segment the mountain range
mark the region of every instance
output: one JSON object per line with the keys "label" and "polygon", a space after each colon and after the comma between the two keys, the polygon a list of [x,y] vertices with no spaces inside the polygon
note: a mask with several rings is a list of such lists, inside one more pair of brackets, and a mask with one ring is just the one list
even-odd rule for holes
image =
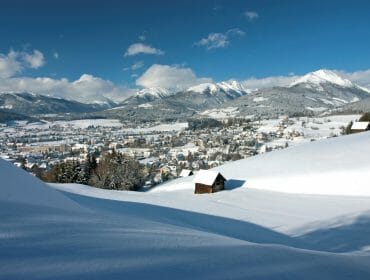
{"label": "mountain range", "polygon": [[79,102],[73,100],[69,100],[42,95],[33,93],[25,92],[21,92],[19,93],[0,93],[0,110],[25,115],[48,114],[68,113],[72,112],[74,113],[91,112],[103,110],[110,107],[108,104],[98,103],[91,104],[87,104]]}
{"label": "mountain range", "polygon": [[[275,117],[281,115],[297,116],[302,115],[314,115],[337,109],[370,97],[370,91],[353,83],[330,70],[318,70],[298,78],[288,85],[261,89],[250,89],[242,82],[238,82],[234,80],[220,83],[205,83],[179,91],[174,91],[155,88],[141,91],[129,98],[118,107],[107,112],[108,117],[114,117],[142,119],[173,119],[204,116],[215,115],[227,108],[234,112],[233,116],[246,116]],[[370,109],[370,107],[365,106],[364,110]]]}
{"label": "mountain range", "polygon": [[249,88],[246,83],[233,80],[216,83],[204,83],[184,89],[146,88],[138,91],[133,95],[122,102],[118,103],[111,101],[104,103],[85,104],[80,102],[31,93],[0,93],[0,109],[15,113],[28,115],[71,112],[75,113],[88,112],[93,116],[98,115],[103,117],[142,120],[159,120],[182,119],[197,117],[206,117],[211,114],[216,115],[225,108],[233,112],[233,116],[242,116],[275,117],[281,115],[297,116],[302,115],[314,115],[334,111],[366,111],[370,109],[370,93],[369,89],[359,86],[330,70],[319,70],[299,77],[289,84],[282,86],[274,86],[269,88],[255,89]]}

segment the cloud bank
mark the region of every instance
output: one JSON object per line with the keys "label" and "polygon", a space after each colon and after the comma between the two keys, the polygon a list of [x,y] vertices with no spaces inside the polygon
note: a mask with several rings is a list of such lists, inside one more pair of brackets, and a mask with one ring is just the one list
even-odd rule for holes
{"label": "cloud bank", "polygon": [[153,87],[176,88],[180,89],[207,82],[212,82],[212,78],[198,78],[193,71],[189,68],[185,68],[177,66],[162,65],[158,64],[154,64],[145,71],[136,81],[136,85],[147,88]]}
{"label": "cloud bank", "polygon": [[107,98],[117,101],[122,101],[134,93],[136,91],[125,87],[116,86],[112,81],[102,79],[88,74],[83,74],[80,78],[74,81],[70,81],[66,78],[54,79],[47,77],[29,78],[31,77],[20,77],[0,79],[0,92],[24,92],[24,91],[72,100],[88,103],[107,101]]}
{"label": "cloud bank", "polygon": [[335,72],[341,76],[353,82],[354,83],[367,88],[370,88],[370,69],[366,70],[362,70],[353,72],[337,71]]}
{"label": "cloud bank", "polygon": [[242,81],[243,85],[244,85],[251,89],[260,89],[272,87],[277,86],[287,86],[300,77],[298,76],[269,76],[271,77],[260,78],[256,78],[252,77]]}

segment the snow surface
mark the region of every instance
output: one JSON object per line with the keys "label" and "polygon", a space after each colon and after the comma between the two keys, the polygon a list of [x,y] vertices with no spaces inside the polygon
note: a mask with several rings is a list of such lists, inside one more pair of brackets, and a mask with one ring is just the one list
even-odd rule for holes
{"label": "snow surface", "polygon": [[0,159],[0,203],[20,203],[57,208],[72,211],[80,211],[83,209],[76,203],[50,188],[38,179],[31,176],[25,171],[19,168],[14,168],[13,164],[2,159]]}
{"label": "snow surface", "polygon": [[[192,176],[168,182],[144,193],[106,190],[73,184],[54,184],[49,188],[22,171],[23,177],[18,174],[20,170],[8,163],[0,165],[0,182],[11,183],[17,190],[18,200],[4,200],[7,189],[3,183],[0,187],[0,279],[231,279],[370,279],[370,196],[355,196],[368,193],[364,180],[367,176],[370,164],[369,153],[370,133],[360,133],[355,135],[324,140],[235,162],[216,169],[228,178],[226,190],[214,194],[194,195]],[[295,193],[284,193],[279,183],[272,185],[275,191],[271,192],[255,185],[257,179],[274,184],[273,177],[287,180],[300,174],[301,178],[295,186]],[[54,203],[68,203],[72,201],[85,210],[71,212],[66,209],[37,205],[55,195],[58,189],[59,194]],[[347,185],[346,196],[340,196],[343,178],[331,177],[331,172],[347,174],[358,170],[356,179]],[[332,191],[332,185],[340,186],[335,195],[318,195],[306,194],[305,180],[313,182],[312,188],[321,192]],[[25,190],[35,184],[43,186],[39,194],[43,199],[28,195]]]}
{"label": "snow surface", "polygon": [[[280,138],[276,139],[272,142],[268,142],[267,145],[271,147],[276,146],[283,146],[288,141],[289,146],[293,146],[311,141],[311,139],[322,139],[330,137],[334,135],[341,135],[342,127],[346,127],[351,121],[357,121],[362,115],[337,115],[335,116],[316,117],[310,118],[312,117],[289,118],[293,122],[286,125],[283,131],[286,134],[297,132],[304,135],[304,137],[298,137],[291,139]],[[261,125],[258,129],[259,132],[268,133],[278,133],[281,128],[282,119],[270,119],[261,121]]]}

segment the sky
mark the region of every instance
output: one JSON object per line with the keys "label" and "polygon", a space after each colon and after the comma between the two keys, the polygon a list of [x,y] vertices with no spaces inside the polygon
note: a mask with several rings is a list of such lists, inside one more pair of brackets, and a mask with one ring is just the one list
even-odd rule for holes
{"label": "sky", "polygon": [[78,0],[51,1],[31,0],[1,0],[0,19],[0,90],[25,90],[29,87],[35,91],[56,91],[78,95],[90,90],[97,96],[103,91],[111,95],[132,94],[131,89],[160,86],[165,87],[184,87],[204,82],[219,81],[232,79],[243,80],[300,75],[323,68],[336,70],[351,75],[360,76],[363,83],[369,83],[370,41],[370,2],[366,0],[343,1],[339,0],[280,1],[268,0],[241,1],[235,0],[205,0],[201,1],[185,0],[86,1]]}

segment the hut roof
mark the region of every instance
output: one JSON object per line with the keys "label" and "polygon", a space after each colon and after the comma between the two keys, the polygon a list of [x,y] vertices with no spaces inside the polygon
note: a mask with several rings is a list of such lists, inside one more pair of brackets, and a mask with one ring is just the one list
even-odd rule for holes
{"label": "hut roof", "polygon": [[368,128],[370,122],[366,122],[366,121],[364,122],[354,122],[352,125],[351,129],[362,130],[364,130]]}
{"label": "hut roof", "polygon": [[200,170],[196,175],[194,179],[194,183],[198,183],[206,185],[212,185],[216,179],[220,172],[216,171],[206,170]]}
{"label": "hut roof", "polygon": [[188,169],[183,169],[180,174],[180,177],[184,177],[189,176],[192,174],[192,171]]}

